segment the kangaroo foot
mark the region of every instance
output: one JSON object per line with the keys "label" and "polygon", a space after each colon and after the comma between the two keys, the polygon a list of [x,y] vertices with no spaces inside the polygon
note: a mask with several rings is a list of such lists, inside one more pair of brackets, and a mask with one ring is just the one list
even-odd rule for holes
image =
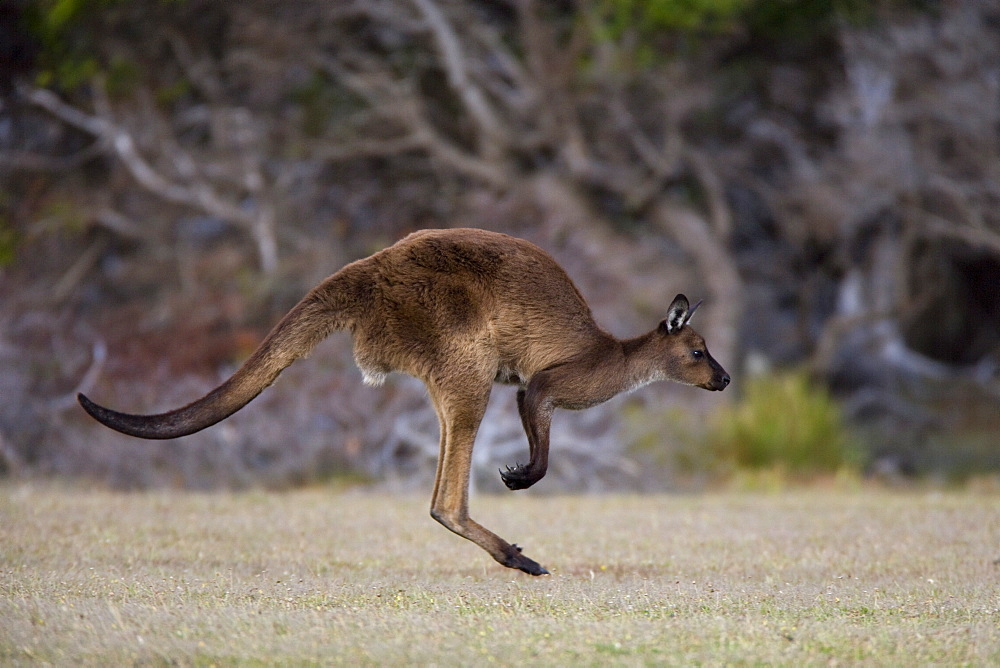
{"label": "kangaroo foot", "polygon": [[505,485],[511,490],[516,490],[525,489],[533,485],[544,476],[544,472],[538,473],[528,465],[515,464],[515,467],[505,466],[506,470],[500,469],[500,475]]}
{"label": "kangaroo foot", "polygon": [[523,571],[529,574],[537,576],[542,575],[550,575],[549,571],[536,562],[522,554],[522,548],[516,544],[512,544],[513,551],[507,554],[503,565]]}

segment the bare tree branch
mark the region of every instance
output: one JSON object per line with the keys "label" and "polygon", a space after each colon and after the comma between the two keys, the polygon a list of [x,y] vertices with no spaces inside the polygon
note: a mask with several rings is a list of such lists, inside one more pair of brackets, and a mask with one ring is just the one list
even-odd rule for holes
{"label": "bare tree branch", "polygon": [[413,134],[409,134],[398,138],[379,140],[370,140],[360,139],[340,145],[324,145],[317,149],[314,157],[324,162],[336,162],[373,157],[387,157],[419,150],[427,150],[427,143],[424,139]]}
{"label": "bare tree branch", "polygon": [[925,235],[936,239],[951,239],[964,242],[974,248],[988,250],[1000,256],[1000,233],[991,231],[983,227],[968,225],[952,222],[926,211],[922,211],[918,213],[919,225],[923,227]]}
{"label": "bare tree branch", "polygon": [[663,146],[657,146],[641,129],[619,93],[610,99],[609,106],[616,123],[625,136],[636,153],[654,176],[662,180],[676,176],[679,168],[682,141],[679,130],[674,123],[667,123],[667,136]]}
{"label": "bare tree branch", "polygon": [[148,237],[137,224],[120,213],[109,208],[105,207],[98,210],[94,216],[94,220],[104,227],[125,238],[135,241],[146,241]]}
{"label": "bare tree branch", "polygon": [[49,402],[49,408],[54,411],[61,411],[77,407],[77,393],[89,393],[100,375],[107,356],[107,347],[103,339],[99,339],[92,345],[91,356],[91,363],[75,388],[70,392]]}
{"label": "bare tree branch", "polygon": [[698,180],[700,186],[704,192],[710,219],[716,236],[724,243],[730,238],[732,227],[732,216],[726,201],[722,181],[718,177],[715,170],[704,153],[696,149],[689,147],[684,152],[685,156]]}
{"label": "bare tree branch", "polygon": [[107,246],[107,238],[102,237],[91,243],[80,255],[77,259],[63,274],[51,289],[50,299],[55,303],[59,303],[65,300],[80,284],[84,276],[96,263]]}
{"label": "bare tree branch", "polygon": [[23,151],[16,151],[0,152],[0,170],[16,170],[50,172],[62,172],[76,169],[94,157],[101,154],[104,149],[101,142],[97,141],[74,153],[66,156],[49,156]]}
{"label": "bare tree branch", "polygon": [[218,77],[209,63],[205,59],[198,61],[184,37],[174,30],[169,30],[165,35],[178,61],[182,67],[188,79],[195,84],[208,99],[214,102],[221,101],[223,94],[222,87]]}
{"label": "bare tree branch", "polygon": [[[246,229],[256,240],[262,269],[266,272],[275,271],[277,263],[276,245],[273,234],[273,213],[265,207],[249,210],[222,198],[209,184],[202,180],[181,184],[171,181],[156,170],[139,153],[131,134],[111,122],[108,118],[89,115],[64,102],[51,91],[43,89],[29,89],[25,96],[31,102],[67,123],[92,135],[112,149],[135,180],[148,191],[169,202],[185,206],[197,206],[207,213]],[[178,149],[173,155],[174,163],[180,165],[180,171],[193,175],[195,171],[191,157]]]}
{"label": "bare tree branch", "polygon": [[433,0],[411,0],[420,12],[432,33],[438,48],[442,63],[448,75],[449,84],[459,96],[477,126],[481,150],[486,161],[495,161],[501,157],[508,142],[500,120],[478,86],[471,80],[462,47],[456,33],[447,19]]}
{"label": "bare tree branch", "polygon": [[340,64],[324,56],[314,56],[314,62],[353,91],[365,97],[377,115],[383,118],[381,125],[394,124],[404,129],[406,133],[390,140],[353,140],[335,148],[321,148],[318,156],[339,160],[356,155],[373,155],[397,153],[421,148],[441,164],[466,176],[500,189],[509,185],[511,176],[505,162],[497,156],[495,160],[468,152],[438,132],[424,114],[422,102],[413,90],[403,82],[394,82],[385,74],[360,74],[348,71]]}

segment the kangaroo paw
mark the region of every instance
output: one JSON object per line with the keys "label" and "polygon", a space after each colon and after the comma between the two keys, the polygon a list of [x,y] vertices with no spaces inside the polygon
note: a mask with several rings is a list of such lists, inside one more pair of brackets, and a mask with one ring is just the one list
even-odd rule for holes
{"label": "kangaroo paw", "polygon": [[528,466],[518,464],[514,467],[506,466],[506,470],[500,469],[500,475],[502,480],[507,487],[511,490],[516,490],[525,489],[536,483],[543,476],[537,474]]}
{"label": "kangaroo paw", "polygon": [[531,575],[539,576],[551,574],[548,570],[533,560],[527,557],[522,554],[522,548],[515,544],[510,546],[513,548],[512,552],[508,553],[507,557],[502,564],[508,567],[520,570]]}

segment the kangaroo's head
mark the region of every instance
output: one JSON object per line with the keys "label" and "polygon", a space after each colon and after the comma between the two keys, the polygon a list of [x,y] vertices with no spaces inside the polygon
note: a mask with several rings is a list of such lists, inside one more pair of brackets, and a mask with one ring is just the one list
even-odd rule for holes
{"label": "kangaroo's head", "polygon": [[710,354],[703,338],[688,323],[701,301],[690,307],[688,300],[683,294],[678,294],[669,307],[667,316],[660,324],[657,332],[662,356],[661,361],[663,373],[667,379],[719,392],[730,384],[730,376]]}

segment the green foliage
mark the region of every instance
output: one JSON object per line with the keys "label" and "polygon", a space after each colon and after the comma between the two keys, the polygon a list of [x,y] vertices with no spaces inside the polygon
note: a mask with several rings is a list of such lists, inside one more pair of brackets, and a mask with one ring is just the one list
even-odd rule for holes
{"label": "green foliage", "polygon": [[[106,92],[113,98],[124,98],[132,92],[142,78],[142,71],[138,63],[132,60],[120,57],[113,57],[108,67],[105,84]],[[187,84],[186,79],[180,80]]]}
{"label": "green foliage", "polygon": [[94,13],[124,0],[35,0],[27,4],[26,13],[30,29],[40,44],[40,66],[37,83],[44,87],[57,87],[64,90],[74,90],[91,79],[99,69],[98,61],[95,55],[91,36],[87,26]]}
{"label": "green foliage", "polygon": [[627,69],[634,67],[644,69],[660,61],[664,54],[675,50],[662,45],[663,36],[729,32],[736,26],[744,11],[755,0],[601,0],[590,25],[597,43],[614,44],[619,48],[618,65]]}
{"label": "green foliage", "polygon": [[38,228],[61,235],[81,236],[88,228],[88,219],[77,203],[72,197],[64,197],[54,196],[44,203],[39,210],[39,217],[45,223]]}
{"label": "green foliage", "polygon": [[17,232],[10,223],[6,216],[0,214],[0,268],[11,265],[14,261],[19,240],[19,236]]}
{"label": "green foliage", "polygon": [[614,43],[625,51],[634,66],[644,67],[656,63],[664,52],[663,35],[686,37],[717,34],[741,34],[746,38],[772,44],[785,42],[807,44],[828,36],[842,24],[859,25],[874,20],[881,9],[901,7],[921,8],[929,4],[924,0],[881,0],[877,2],[866,0],[602,0],[592,18],[595,37],[598,42]]}
{"label": "green foliage", "polygon": [[745,17],[748,28],[753,34],[773,41],[808,41],[828,33],[841,24],[860,25],[873,21],[881,8],[904,6],[920,7],[923,0],[882,0],[874,3],[869,0],[753,0],[752,7]]}
{"label": "green foliage", "polygon": [[191,81],[186,78],[179,78],[169,84],[163,85],[157,89],[155,95],[157,103],[162,107],[168,107],[176,103],[192,92],[193,88]]}
{"label": "green foliage", "polygon": [[[37,85],[44,87],[52,87],[67,91],[72,91],[89,82],[99,73],[104,72],[107,76],[110,95],[122,95],[128,92],[140,78],[137,64],[121,58],[113,59],[110,63],[102,61],[96,41],[95,21],[110,11],[134,3],[136,0],[29,0],[25,9],[28,27],[40,46]],[[159,0],[165,4],[183,2],[183,0]]]}
{"label": "green foliage", "polygon": [[738,470],[782,469],[794,474],[834,473],[843,470],[858,470],[862,462],[861,449],[858,441],[846,424],[839,407],[826,389],[814,383],[802,371],[750,377],[742,386],[743,395],[738,402],[717,412],[707,435],[708,446],[717,459]]}
{"label": "green foliage", "polygon": [[695,31],[704,30],[718,32],[730,29],[743,11],[749,7],[754,0],[604,0],[601,4],[601,15],[606,36],[611,39],[620,39],[627,31],[634,31],[644,39],[663,31]]}
{"label": "green foliage", "polygon": [[13,264],[17,249],[21,241],[21,235],[12,222],[13,217],[12,213],[15,200],[15,195],[7,189],[0,189],[0,269]]}

